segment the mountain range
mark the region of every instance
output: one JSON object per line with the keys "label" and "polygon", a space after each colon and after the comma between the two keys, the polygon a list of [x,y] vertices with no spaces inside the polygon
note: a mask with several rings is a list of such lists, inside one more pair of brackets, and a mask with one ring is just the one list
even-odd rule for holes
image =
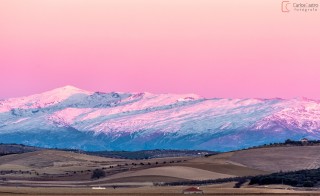
{"label": "mountain range", "polygon": [[38,94],[23,97],[0,100],[0,143],[15,143],[50,148],[67,148],[93,151],[100,150],[136,150],[159,149],[195,149],[219,151],[227,151],[276,142],[282,142],[287,139],[299,140],[304,137],[311,139],[320,139],[320,102],[304,98],[288,99],[233,99],[217,98],[209,99],[193,94],[154,94],[150,93],[94,92],[87,91],[71,86],[67,86]]}

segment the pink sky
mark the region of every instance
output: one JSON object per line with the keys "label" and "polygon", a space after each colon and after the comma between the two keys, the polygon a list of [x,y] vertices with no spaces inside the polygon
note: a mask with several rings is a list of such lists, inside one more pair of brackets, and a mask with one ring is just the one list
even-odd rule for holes
{"label": "pink sky", "polygon": [[0,98],[14,97],[36,93],[66,85],[73,85],[87,90],[112,91],[126,91],[162,93],[194,93],[207,97],[226,97],[230,98],[257,97],[264,98],[277,97],[290,98],[302,96],[320,100],[320,11],[312,13],[281,13],[281,1],[259,0],[228,1],[222,0],[27,0],[0,0],[0,81],[1,85]]}

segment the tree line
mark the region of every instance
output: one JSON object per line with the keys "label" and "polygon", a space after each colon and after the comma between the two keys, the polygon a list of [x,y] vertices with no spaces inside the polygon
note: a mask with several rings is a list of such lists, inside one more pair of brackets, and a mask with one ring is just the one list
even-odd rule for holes
{"label": "tree line", "polygon": [[279,184],[283,184],[292,186],[297,187],[313,187],[320,183],[320,168],[317,169],[303,170],[288,172],[281,172],[275,173],[268,175],[264,175],[252,177],[249,184],[251,185],[256,184],[260,185]]}

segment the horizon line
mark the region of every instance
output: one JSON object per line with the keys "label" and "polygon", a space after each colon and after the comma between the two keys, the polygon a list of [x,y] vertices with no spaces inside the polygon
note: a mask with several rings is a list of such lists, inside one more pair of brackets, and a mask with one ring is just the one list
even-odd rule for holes
{"label": "horizon line", "polygon": [[6,98],[0,97],[0,101],[25,97],[41,94],[48,92],[65,88],[71,88],[84,91],[91,93],[98,93],[96,92],[105,93],[121,93],[136,94],[143,93],[157,95],[170,95],[168,94],[177,95],[194,95],[207,100],[214,99],[239,99],[243,100],[247,99],[264,100],[306,100],[320,102],[320,99],[316,99],[310,98],[304,96],[300,96],[288,98],[278,97],[272,97],[268,98],[264,97],[207,97],[194,93],[174,93],[170,92],[162,93],[156,93],[148,91],[138,92],[140,91],[98,91],[92,91],[76,87],[75,85],[67,84],[69,85],[60,86],[46,90],[41,92],[37,92],[32,94],[18,96],[14,97],[10,97]]}

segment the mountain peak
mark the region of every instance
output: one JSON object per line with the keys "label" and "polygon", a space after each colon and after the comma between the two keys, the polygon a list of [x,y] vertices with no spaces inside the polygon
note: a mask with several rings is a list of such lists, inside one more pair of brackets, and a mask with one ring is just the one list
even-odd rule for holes
{"label": "mountain peak", "polygon": [[67,85],[65,86],[64,86],[53,89],[55,91],[85,91],[81,89],[71,85]]}
{"label": "mountain peak", "polygon": [[12,98],[4,101],[5,106],[7,107],[2,107],[0,108],[0,112],[3,112],[10,111],[10,109],[15,108],[27,109],[34,108],[39,108],[46,107],[50,105],[53,105],[66,100],[73,96],[80,95],[80,96],[93,94],[91,93],[93,92],[86,91],[73,86],[67,85],[69,86],[65,86],[41,93],[23,97],[16,98]]}
{"label": "mountain peak", "polygon": [[40,94],[45,95],[61,96],[63,97],[67,96],[70,96],[76,94],[90,94],[91,92],[85,90],[69,85],[61,87],[60,87]]}

